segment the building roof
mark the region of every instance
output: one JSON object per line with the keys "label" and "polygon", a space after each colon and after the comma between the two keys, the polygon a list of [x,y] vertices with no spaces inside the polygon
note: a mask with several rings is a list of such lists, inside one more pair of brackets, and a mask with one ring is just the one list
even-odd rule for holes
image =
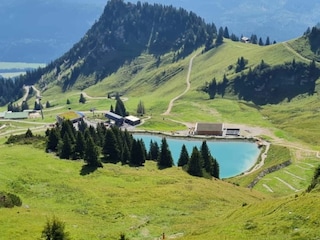
{"label": "building roof", "polygon": [[4,119],[24,119],[28,118],[29,114],[28,112],[5,112],[4,117]]}
{"label": "building roof", "polygon": [[84,117],[84,114],[80,112],[70,111],[62,113],[56,116],[59,117],[57,118],[68,120],[72,120],[70,121],[74,120],[79,119]]}
{"label": "building roof", "polygon": [[0,112],[0,118],[4,118],[5,114],[5,112]]}
{"label": "building roof", "polygon": [[130,121],[135,122],[140,121],[140,118],[130,115],[128,116],[127,116],[124,118]]}
{"label": "building roof", "polygon": [[108,111],[105,115],[105,117],[110,118],[110,117],[117,120],[122,120],[123,118],[123,117],[115,113],[109,111],[109,113]]}
{"label": "building roof", "polygon": [[223,131],[223,127],[224,127],[223,123],[197,123],[195,129],[197,131],[210,131],[214,132],[219,131]]}

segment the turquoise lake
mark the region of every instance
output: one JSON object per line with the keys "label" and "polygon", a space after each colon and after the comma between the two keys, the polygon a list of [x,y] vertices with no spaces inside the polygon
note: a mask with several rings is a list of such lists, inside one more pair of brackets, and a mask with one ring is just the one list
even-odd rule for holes
{"label": "turquoise lake", "polygon": [[[210,150],[212,156],[218,161],[220,168],[220,178],[226,178],[230,177],[235,176],[250,169],[255,163],[260,153],[260,151],[256,143],[249,142],[243,141],[213,141],[207,140],[207,144]],[[185,144],[190,157],[193,147],[196,146],[199,150],[203,140],[199,139],[193,139],[171,138],[166,136],[166,139],[173,158],[176,166],[180,155],[181,149],[183,144]],[[147,151],[149,150],[151,140],[158,143],[160,148],[161,144],[162,136],[157,135],[143,134],[133,134],[135,139],[141,139],[144,141]]]}

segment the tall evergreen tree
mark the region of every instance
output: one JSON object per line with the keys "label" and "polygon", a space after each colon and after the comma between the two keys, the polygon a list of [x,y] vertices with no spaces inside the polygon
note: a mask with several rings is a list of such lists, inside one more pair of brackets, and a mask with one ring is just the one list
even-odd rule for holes
{"label": "tall evergreen tree", "polygon": [[99,158],[99,153],[98,149],[90,135],[86,140],[86,145],[85,150],[84,159],[88,166],[93,167],[103,167],[103,166]]}
{"label": "tall evergreen tree", "polygon": [[83,93],[80,94],[79,103],[83,103],[84,105],[86,103],[86,99],[83,94]]}
{"label": "tall evergreen tree", "polygon": [[80,131],[78,131],[77,134],[75,146],[74,150],[74,154],[73,158],[76,159],[82,159],[84,158],[85,146],[85,140],[82,132]]}
{"label": "tall evergreen tree", "polygon": [[140,100],[137,107],[137,115],[143,116],[145,113],[145,108],[143,102]]}
{"label": "tall evergreen tree", "polygon": [[145,156],[144,149],[143,145],[142,140],[138,140],[134,139],[132,144],[131,155],[131,159],[130,164],[136,166],[141,166],[143,165],[145,161]]}
{"label": "tall evergreen tree", "polygon": [[47,142],[46,149],[48,151],[55,151],[53,152],[57,151],[58,145],[60,139],[60,135],[58,129],[56,128],[52,128],[49,133]]}
{"label": "tall evergreen tree", "polygon": [[182,166],[180,167],[187,165],[189,161],[189,155],[186,147],[184,143],[183,145],[180,153],[180,156],[178,160],[178,166]]}
{"label": "tall evergreen tree", "polygon": [[160,149],[161,149],[159,154],[158,161],[158,167],[161,168],[168,168],[173,166],[173,159],[167,143],[166,138],[162,138],[161,146]]}
{"label": "tall evergreen tree", "polygon": [[160,150],[159,147],[158,143],[155,140],[154,143],[151,139],[150,144],[148,156],[148,159],[151,160],[157,160],[159,155]]}
{"label": "tall evergreen tree", "polygon": [[227,27],[225,27],[224,30],[223,37],[229,39],[230,37],[229,32]]}
{"label": "tall evergreen tree", "polygon": [[264,45],[262,38],[260,36],[259,41],[259,45],[262,46]]}
{"label": "tall evergreen tree", "polygon": [[115,113],[121,116],[125,117],[126,115],[126,109],[124,104],[119,95],[117,95],[116,98],[116,100]]}
{"label": "tall evergreen tree", "polygon": [[216,46],[218,46],[222,44],[223,42],[223,37],[224,31],[222,27],[220,27],[218,33],[216,40]]}
{"label": "tall evergreen tree", "polygon": [[119,146],[118,146],[116,138],[113,131],[109,129],[106,132],[103,150],[104,160],[107,162],[111,163],[115,163],[119,162],[121,158],[120,153]]}
{"label": "tall evergreen tree", "polygon": [[200,150],[201,156],[203,161],[202,166],[205,170],[207,172],[210,174],[211,174],[213,166],[213,164],[211,154],[206,142],[207,141],[203,141]]}
{"label": "tall evergreen tree", "polygon": [[63,142],[62,140],[61,145],[59,151],[59,157],[62,159],[69,159],[72,153],[72,147],[70,139],[68,134],[65,134],[63,138]]}
{"label": "tall evergreen tree", "polygon": [[265,44],[266,46],[271,44],[270,43],[269,35],[266,39],[266,43]]}
{"label": "tall evergreen tree", "polygon": [[197,147],[194,147],[189,161],[187,171],[190,175],[195,176],[201,177],[203,176],[202,169],[202,162],[201,155]]}

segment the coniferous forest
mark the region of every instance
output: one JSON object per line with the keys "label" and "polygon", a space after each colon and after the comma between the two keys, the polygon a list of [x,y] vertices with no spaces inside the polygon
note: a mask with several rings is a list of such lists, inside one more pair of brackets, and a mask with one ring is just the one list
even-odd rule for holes
{"label": "coniferous forest", "polygon": [[[167,141],[163,136],[160,147],[157,142],[151,141],[148,150],[142,139],[135,139],[132,134],[126,130],[122,131],[119,127],[113,126],[107,129],[103,123],[99,123],[95,129],[93,126],[88,126],[84,120],[74,125],[71,121],[67,120],[46,131],[46,152],[53,152],[62,159],[67,159],[74,160],[83,159],[86,164],[83,168],[83,174],[89,169],[93,170],[103,166],[103,163],[109,163],[127,165],[135,167],[143,166],[146,160],[156,161],[159,169],[169,168],[175,165]],[[211,178],[212,176],[219,179],[219,165],[217,161],[211,154],[205,141],[203,141],[200,151],[195,147],[192,152],[190,158],[185,146],[182,147],[178,165],[191,175],[201,177]]]}

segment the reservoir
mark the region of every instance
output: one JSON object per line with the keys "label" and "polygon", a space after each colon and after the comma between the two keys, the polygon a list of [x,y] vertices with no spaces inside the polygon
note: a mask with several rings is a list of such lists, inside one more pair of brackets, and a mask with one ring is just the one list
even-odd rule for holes
{"label": "reservoir", "polygon": [[[258,157],[260,153],[260,151],[256,143],[244,141],[214,141],[206,140],[209,149],[212,156],[218,161],[220,168],[220,178],[226,178],[238,175],[248,170],[255,164]],[[188,151],[190,158],[192,151],[193,147],[196,146],[199,151],[202,144],[203,139],[177,138],[172,138],[165,136],[174,161],[176,167],[180,155],[181,149],[184,143]],[[145,134],[136,134],[132,134],[135,139],[142,139],[148,152],[150,145],[150,141],[157,142],[160,149],[161,145],[162,136],[157,135]]]}

